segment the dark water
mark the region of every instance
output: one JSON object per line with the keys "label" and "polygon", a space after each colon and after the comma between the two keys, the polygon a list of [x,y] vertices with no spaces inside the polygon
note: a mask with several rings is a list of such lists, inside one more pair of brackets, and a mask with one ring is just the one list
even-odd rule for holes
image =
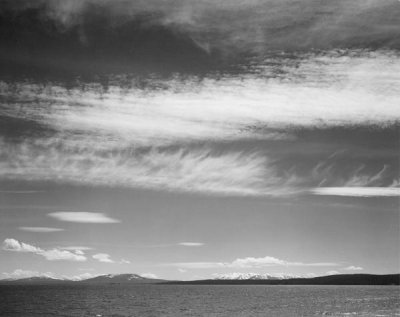
{"label": "dark water", "polygon": [[152,316],[400,316],[400,288],[395,286],[211,286],[167,285],[114,286],[0,286],[0,316],[139,316],[143,317]]}

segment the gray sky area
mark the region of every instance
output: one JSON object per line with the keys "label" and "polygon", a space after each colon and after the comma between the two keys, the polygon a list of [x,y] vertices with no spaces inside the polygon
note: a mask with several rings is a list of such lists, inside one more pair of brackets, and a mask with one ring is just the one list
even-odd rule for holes
{"label": "gray sky area", "polygon": [[266,273],[274,275],[314,276],[343,273],[397,273],[400,267],[399,218],[400,20],[400,1],[340,1],[222,1],[99,1],[71,1],[3,2],[0,13],[15,35],[0,34],[1,62],[5,69],[0,81],[0,279],[42,275],[80,279],[106,273],[135,273],[167,279],[198,279],[233,273]]}

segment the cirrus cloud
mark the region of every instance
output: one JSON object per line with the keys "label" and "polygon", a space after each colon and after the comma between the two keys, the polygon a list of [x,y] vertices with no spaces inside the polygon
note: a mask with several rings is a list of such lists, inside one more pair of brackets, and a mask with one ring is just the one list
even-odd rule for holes
{"label": "cirrus cloud", "polygon": [[48,216],[52,217],[57,219],[57,220],[69,222],[88,223],[96,223],[100,224],[105,223],[116,223],[121,222],[118,220],[110,217],[103,213],[89,212],[71,212],[63,211],[61,212],[57,212],[49,213]]}
{"label": "cirrus cloud", "polygon": [[19,227],[19,230],[31,232],[42,233],[58,232],[63,231],[65,230],[61,228],[41,227]]}
{"label": "cirrus cloud", "polygon": [[341,196],[364,197],[391,197],[400,196],[400,187],[318,187],[320,188],[315,188],[310,191],[316,195],[322,195]]}
{"label": "cirrus cloud", "polygon": [[[112,84],[107,90],[94,86],[68,89],[57,85],[42,86],[26,83],[9,84],[0,82],[0,93],[14,102],[3,105],[2,114],[12,120],[29,120],[49,130],[47,134],[20,139],[16,142],[0,137],[0,176],[5,179],[47,181],[95,186],[115,186],[187,192],[197,192],[219,195],[288,195],[316,187],[314,194],[329,193],[322,177],[317,176],[310,185],[310,175],[287,175],[291,168],[278,169],[275,157],[265,149],[253,151],[238,147],[216,149],[214,142],[275,141],[297,139],[296,129],[307,129],[361,125],[381,127],[397,124],[400,120],[399,100],[400,64],[396,53],[385,51],[370,52],[356,51],[347,53],[329,52],[322,54],[301,54],[294,60],[273,58],[241,75],[229,75],[220,77],[155,79],[153,85],[144,88],[134,84],[128,90]],[[348,176],[347,181],[335,187],[363,187],[367,182],[369,187],[379,187],[373,195],[395,195],[397,189],[386,189],[387,185],[377,185],[376,179],[389,171],[388,167],[374,175],[362,172]],[[367,196],[355,191],[346,190],[348,195]],[[278,63],[283,69],[274,69]]]}

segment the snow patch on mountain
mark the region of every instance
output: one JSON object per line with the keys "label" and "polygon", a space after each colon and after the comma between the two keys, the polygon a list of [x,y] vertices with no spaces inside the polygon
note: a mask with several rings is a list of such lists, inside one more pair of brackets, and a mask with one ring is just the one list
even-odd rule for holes
{"label": "snow patch on mountain", "polygon": [[258,273],[241,273],[233,272],[235,273],[213,274],[214,279],[219,280],[279,280],[295,278],[316,277],[312,274],[303,275],[285,274],[281,273],[271,274],[266,273],[262,274]]}

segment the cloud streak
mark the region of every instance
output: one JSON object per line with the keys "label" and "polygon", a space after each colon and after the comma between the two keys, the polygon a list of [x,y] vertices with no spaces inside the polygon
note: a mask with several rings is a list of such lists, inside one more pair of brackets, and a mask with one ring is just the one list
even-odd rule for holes
{"label": "cloud streak", "polygon": [[[330,177],[329,168],[315,170],[316,175],[289,175],[266,150],[250,151],[237,148],[216,150],[212,142],[254,141],[267,140],[279,141],[296,139],[296,129],[307,129],[361,125],[385,126],[397,124],[400,119],[399,101],[400,65],[398,57],[392,52],[357,52],[350,55],[334,53],[301,55],[296,59],[279,60],[273,58],[241,75],[199,78],[155,79],[153,84],[141,89],[134,85],[126,89],[111,85],[107,91],[92,86],[69,89],[55,85],[43,87],[24,83],[11,87],[5,83],[0,84],[1,93],[12,101],[4,105],[2,114],[14,120],[30,120],[52,132],[15,141],[0,137],[0,177],[11,180],[41,180],[92,186],[115,186],[226,195],[288,195],[317,187],[391,187],[377,182],[387,173],[388,166],[373,176],[361,170],[354,176],[347,175],[345,182],[325,182],[323,176]],[[316,189],[311,192],[319,195],[324,189]]]}
{"label": "cloud streak", "polygon": [[58,232],[66,230],[61,228],[41,227],[19,227],[20,230],[30,232],[41,233],[45,233]]}
{"label": "cloud streak", "polygon": [[112,223],[119,223],[120,221],[116,219],[112,218],[108,216],[103,213],[87,212],[68,212],[64,211],[62,212],[57,212],[49,213],[48,216],[52,217],[58,220],[67,222],[88,223],[95,223],[99,224]]}
{"label": "cloud streak", "polygon": [[181,242],[177,244],[181,246],[192,247],[197,247],[206,245],[204,243],[196,242]]}
{"label": "cloud streak", "polygon": [[328,262],[317,262],[313,263],[293,262],[282,260],[274,257],[268,256],[258,258],[250,257],[242,258],[238,258],[231,262],[190,262],[170,263],[165,265],[172,266],[180,268],[189,269],[200,269],[223,268],[260,268],[274,266],[287,266],[310,267],[323,267],[338,266],[338,263]]}
{"label": "cloud streak", "polygon": [[[5,105],[5,114],[32,119],[61,132],[60,136],[71,145],[84,146],[89,136],[92,142],[100,138],[106,145],[115,147],[123,142],[129,145],[164,145],[179,142],[210,140],[227,140],[249,138],[278,139],[292,137],[286,132],[287,127],[335,126],[361,124],[386,124],[400,119],[400,112],[397,106],[399,101],[400,65],[398,57],[389,52],[357,53],[350,57],[334,53],[322,55],[300,55],[297,60],[281,58],[274,58],[266,61],[266,66],[257,66],[249,73],[219,78],[208,77],[202,80],[195,78],[163,80],[154,80],[156,86],[160,86],[165,89],[137,88],[126,89],[111,85],[106,92],[90,86],[83,90],[53,86],[43,87],[26,84],[17,85],[18,96],[13,89],[3,82],[1,92],[22,106],[16,111],[15,107]],[[263,127],[263,133],[250,127]],[[42,106],[32,107],[38,101]]]}
{"label": "cloud streak", "polygon": [[6,251],[18,252],[25,253],[31,253],[42,256],[47,260],[52,261],[75,261],[80,262],[88,260],[84,255],[75,253],[65,250],[61,250],[56,248],[52,249],[45,250],[35,246],[13,239],[8,238],[3,241],[2,249]]}
{"label": "cloud streak", "polygon": [[337,196],[360,197],[393,197],[400,196],[400,187],[322,187],[316,188],[311,190],[312,193],[316,195],[333,196]]}
{"label": "cloud streak", "polygon": [[363,270],[363,268],[358,266],[349,266],[343,269],[345,270],[354,271],[358,271]]}

